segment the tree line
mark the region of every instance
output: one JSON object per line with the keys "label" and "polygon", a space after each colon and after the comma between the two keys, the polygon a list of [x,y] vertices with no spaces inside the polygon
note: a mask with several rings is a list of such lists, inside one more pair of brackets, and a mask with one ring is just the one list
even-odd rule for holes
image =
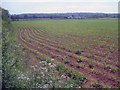
{"label": "tree line", "polygon": [[12,21],[17,20],[32,19],[83,19],[98,18],[118,18],[120,15],[115,13],[113,14],[99,13],[36,13],[38,14],[34,13],[32,14],[15,14],[11,15],[11,20],[14,20]]}

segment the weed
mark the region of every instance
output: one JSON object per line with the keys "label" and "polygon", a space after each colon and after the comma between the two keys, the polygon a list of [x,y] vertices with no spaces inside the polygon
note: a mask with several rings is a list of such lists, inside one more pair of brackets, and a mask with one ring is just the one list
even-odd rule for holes
{"label": "weed", "polygon": [[107,64],[106,66],[105,64],[105,68],[110,69],[111,69],[111,66]]}
{"label": "weed", "polygon": [[89,66],[92,70],[94,66],[94,63],[93,62],[89,62]]}
{"label": "weed", "polygon": [[64,73],[65,71],[65,67],[60,65],[59,64],[56,68],[58,72],[59,71],[60,73]]}
{"label": "weed", "polygon": [[75,54],[80,55],[83,51],[84,50],[80,50],[80,49],[76,51]]}
{"label": "weed", "polygon": [[83,61],[82,58],[80,58],[76,61],[79,63]]}
{"label": "weed", "polygon": [[103,88],[103,86],[101,84],[97,83],[93,84],[93,87],[96,88]]}
{"label": "weed", "polygon": [[80,66],[78,65],[75,67],[80,68]]}
{"label": "weed", "polygon": [[117,72],[119,70],[112,68],[111,71],[113,73]]}
{"label": "weed", "polygon": [[89,54],[88,58],[94,58],[94,55],[93,54]]}
{"label": "weed", "polygon": [[69,62],[66,58],[64,61],[65,64],[68,64]]}

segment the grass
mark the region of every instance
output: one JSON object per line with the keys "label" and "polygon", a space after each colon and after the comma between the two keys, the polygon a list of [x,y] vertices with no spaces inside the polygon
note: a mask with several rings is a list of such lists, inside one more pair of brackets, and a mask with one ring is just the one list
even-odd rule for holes
{"label": "grass", "polygon": [[21,27],[21,25],[27,25],[32,27],[33,26],[42,30],[47,30],[45,31],[51,32],[56,34],[58,33],[63,34],[70,33],[68,34],[83,35],[93,35],[102,33],[106,32],[111,33],[111,31],[115,30],[119,30],[117,29],[118,27],[118,23],[116,19],[115,20],[113,19],[96,19],[92,20],[40,20],[36,21],[38,20],[30,21],[15,21],[12,23],[16,25],[14,26]]}
{"label": "grass", "polygon": [[[68,49],[71,49],[75,51],[75,52],[80,49],[87,47],[89,47],[91,45],[100,45],[106,43],[105,41],[110,40],[116,43],[118,43],[115,41],[118,41],[118,21],[115,19],[93,19],[89,20],[41,20],[23,21],[15,21],[13,22],[13,26],[15,26],[15,28],[20,28],[26,26],[24,27],[34,28],[38,29],[38,30],[47,32],[49,36],[47,37],[50,39],[55,40],[63,46]],[[71,34],[74,38],[78,37],[77,36],[82,39],[82,43],[81,41],[77,39],[72,39],[70,38]],[[75,37],[73,36],[74,34],[75,36]],[[65,37],[68,36],[70,37]],[[62,38],[59,38],[60,37]]]}

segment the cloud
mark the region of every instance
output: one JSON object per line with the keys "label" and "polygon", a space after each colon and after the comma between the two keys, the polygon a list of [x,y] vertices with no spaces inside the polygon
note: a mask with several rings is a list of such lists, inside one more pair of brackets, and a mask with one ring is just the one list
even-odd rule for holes
{"label": "cloud", "polygon": [[81,0],[2,0],[2,2],[119,2],[119,0],[83,0],[85,1]]}
{"label": "cloud", "polygon": [[35,3],[29,2],[30,3],[24,2],[5,2],[1,5],[5,8],[9,10],[11,14],[24,13],[48,13],[63,12],[103,12],[108,13],[117,12],[118,10],[118,6],[116,2],[88,2],[90,3],[86,2],[36,2],[38,3],[34,2]]}

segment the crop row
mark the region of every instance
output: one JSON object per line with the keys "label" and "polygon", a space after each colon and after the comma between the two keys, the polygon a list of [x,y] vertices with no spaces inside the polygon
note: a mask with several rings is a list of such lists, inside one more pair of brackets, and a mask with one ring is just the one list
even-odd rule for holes
{"label": "crop row", "polygon": [[[85,52],[82,53],[82,57],[83,56],[87,58],[91,58],[92,60],[95,59],[95,61],[98,61],[102,63],[104,62],[104,63],[109,65],[110,66],[114,68],[117,68],[118,65],[115,63],[115,61],[107,59],[103,59],[105,58],[95,54],[93,55],[91,55],[90,52],[83,51]],[[41,40],[45,42],[45,43],[55,47],[58,48],[65,50],[68,52],[75,53],[74,51],[68,50],[63,47],[59,46],[58,46],[57,42],[49,41],[51,40],[45,39],[48,37],[42,37],[45,35],[40,35],[39,32],[35,32],[35,30],[31,30],[32,37],[33,36],[37,38],[39,38],[39,40]],[[96,49],[95,51],[97,51]],[[29,28],[29,30],[30,30],[30,29]],[[117,61],[117,58],[116,59]]]}
{"label": "crop row", "polygon": [[[72,55],[72,56],[75,60],[79,59],[79,56],[78,56],[73,53],[71,53],[61,49],[57,49],[59,48],[52,46],[54,45],[50,45],[50,43],[46,43],[45,40],[43,41],[40,40],[42,39],[36,38],[32,35],[34,34],[28,36],[30,37],[36,41],[41,42],[43,45],[43,43],[47,45],[49,44],[49,46],[50,46],[57,50],[58,51],[60,51],[65,54],[70,54],[68,56]],[[98,68],[101,69],[104,67],[101,62],[95,61],[93,61],[93,63],[98,64],[100,64],[95,66],[98,67]],[[85,59],[84,60],[83,62],[87,62],[86,61],[88,62],[90,60],[87,58],[82,56],[80,57]],[[106,71],[109,72],[109,70]]]}
{"label": "crop row", "polygon": [[[36,47],[33,47],[33,46],[32,47],[30,43],[28,44],[29,43],[23,40],[22,41],[24,44],[27,44],[27,45],[29,48],[34,48],[34,49],[37,49],[39,51],[47,54],[47,55],[50,55],[51,52],[49,52],[49,51],[51,48],[48,48],[48,51],[45,52],[46,49],[47,49],[46,47],[44,49],[43,46],[45,46],[45,45],[42,46],[41,47],[38,47],[38,46],[40,46],[40,44],[36,43],[35,42],[33,43],[33,41],[37,41],[33,39],[33,41],[31,41]],[[22,35],[23,37],[22,38],[25,36],[23,33],[19,35]],[[59,58],[58,57],[56,59],[59,59],[62,60],[63,58],[60,58],[60,57]],[[91,72],[89,70],[83,73]],[[67,64],[68,66],[71,66],[71,64]],[[28,33],[30,30],[25,31]],[[78,69],[78,67],[77,68],[73,66],[75,69]],[[56,53],[54,53],[56,55],[56,53],[61,54],[57,52]],[[86,68],[84,67],[84,69],[83,70],[85,71],[84,69]],[[25,37],[25,38],[28,38],[28,37]],[[81,69],[80,72],[82,71]],[[52,57],[53,55],[51,55]],[[72,63],[72,65],[74,64]],[[29,36],[30,37],[30,36]],[[31,39],[31,38],[30,38]],[[37,47],[37,48],[36,47]],[[42,47],[42,48],[41,47]],[[41,49],[40,48],[41,48]],[[53,49],[54,50],[54,49]],[[61,56],[62,57],[62,56]],[[66,65],[66,64],[65,64]],[[89,74],[89,73],[88,73]],[[105,81],[105,80],[104,81]]]}
{"label": "crop row", "polygon": [[[100,61],[100,62],[103,61],[104,63],[111,64],[111,65],[118,66],[117,64],[118,63],[118,57],[115,58],[115,55],[114,55],[114,58],[111,58],[111,59],[110,58],[106,58],[107,55],[105,54],[109,52],[104,52],[99,50],[100,50],[94,49],[95,47],[94,48],[89,48],[89,47],[87,47],[88,50],[87,51],[84,51],[84,53],[81,54],[84,55],[86,57],[94,59],[94,58]],[[74,53],[74,51],[68,50],[60,46],[58,46],[58,43],[54,41],[52,41],[48,39],[46,40],[47,36],[45,36],[44,34],[41,33],[40,35],[40,31],[38,32],[38,31],[36,32],[36,30],[31,30],[32,32],[34,32],[35,35],[34,35],[36,38],[39,38],[42,39],[43,41],[47,41],[48,43],[52,43],[52,46],[54,44],[54,47],[56,45],[58,48],[65,49],[66,51]],[[91,52],[89,50],[91,50],[92,51],[92,54],[90,54]],[[104,53],[101,55],[101,53]],[[116,55],[117,56],[117,54]],[[29,29],[30,30],[30,29]],[[32,34],[33,35],[33,34]],[[97,58],[96,58],[97,57]]]}

